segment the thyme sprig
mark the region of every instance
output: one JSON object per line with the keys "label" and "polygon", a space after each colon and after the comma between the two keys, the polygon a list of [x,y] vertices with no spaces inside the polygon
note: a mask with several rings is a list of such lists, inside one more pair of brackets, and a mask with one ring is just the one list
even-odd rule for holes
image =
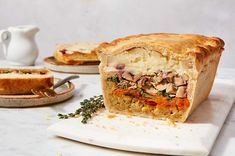
{"label": "thyme sprig", "polygon": [[97,96],[94,96],[89,99],[85,99],[84,101],[80,102],[81,107],[77,109],[74,113],[63,114],[59,113],[58,115],[59,119],[66,119],[75,117],[80,116],[82,116],[82,118],[81,122],[85,124],[86,124],[88,120],[92,118],[92,117],[99,109],[104,108],[103,96],[101,95]]}

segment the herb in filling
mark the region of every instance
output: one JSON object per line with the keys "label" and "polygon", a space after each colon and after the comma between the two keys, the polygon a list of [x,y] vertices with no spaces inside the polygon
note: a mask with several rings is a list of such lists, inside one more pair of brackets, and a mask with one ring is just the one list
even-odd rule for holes
{"label": "herb in filling", "polygon": [[116,82],[114,83],[119,83],[120,81],[117,75],[110,77],[107,78],[107,81]]}
{"label": "herb in filling", "polygon": [[158,91],[157,94],[161,96],[167,97],[167,100],[172,100],[174,98],[172,97],[171,97],[169,93],[165,92],[167,91],[165,90],[161,91]]}

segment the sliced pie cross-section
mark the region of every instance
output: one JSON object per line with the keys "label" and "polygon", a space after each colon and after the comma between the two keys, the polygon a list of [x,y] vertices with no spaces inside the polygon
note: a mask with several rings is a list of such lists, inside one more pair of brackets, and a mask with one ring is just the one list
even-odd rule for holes
{"label": "sliced pie cross-section", "polygon": [[212,87],[215,75],[221,54],[223,50],[224,43],[221,39],[214,37],[208,37],[200,35],[188,34],[172,34],[163,33],[159,34],[151,34],[131,36],[115,40],[110,43],[104,43],[99,46],[96,51],[101,62],[99,68],[101,76],[102,85],[105,105],[110,112],[130,115],[134,115],[159,119],[170,119],[174,121],[184,122],[200,103],[202,103],[208,96]]}

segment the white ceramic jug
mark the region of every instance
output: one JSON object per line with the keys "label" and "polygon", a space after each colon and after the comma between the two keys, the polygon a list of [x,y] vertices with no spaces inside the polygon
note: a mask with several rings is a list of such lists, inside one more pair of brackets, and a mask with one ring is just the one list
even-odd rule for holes
{"label": "white ceramic jug", "polygon": [[8,29],[0,31],[0,43],[2,43],[3,47],[3,51],[6,58],[11,64],[16,65],[24,65],[28,66],[36,64],[35,63],[35,61],[38,55],[38,48],[35,41],[35,35],[39,30],[39,28],[35,26],[31,25],[23,25],[25,26],[21,26],[9,27]]}

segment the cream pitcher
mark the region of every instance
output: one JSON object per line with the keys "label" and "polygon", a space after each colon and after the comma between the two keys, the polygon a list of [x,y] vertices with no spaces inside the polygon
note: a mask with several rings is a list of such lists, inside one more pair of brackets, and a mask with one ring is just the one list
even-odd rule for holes
{"label": "cream pitcher", "polygon": [[15,65],[29,66],[35,64],[35,61],[38,55],[38,48],[35,41],[35,35],[39,30],[39,28],[33,25],[23,25],[25,26],[21,26],[9,27],[8,29],[0,31],[0,43],[1,43],[3,47],[3,51],[6,58],[9,63]]}

